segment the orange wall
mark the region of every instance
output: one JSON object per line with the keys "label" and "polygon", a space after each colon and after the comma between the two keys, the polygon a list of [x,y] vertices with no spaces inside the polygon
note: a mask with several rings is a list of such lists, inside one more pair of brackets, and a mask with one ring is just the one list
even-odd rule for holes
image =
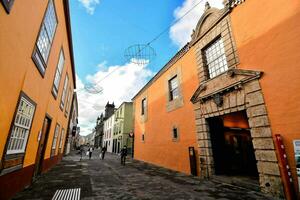
{"label": "orange wall", "polygon": [[[194,50],[190,50],[186,54],[152,84],[140,95],[134,99],[135,121],[134,127],[135,137],[135,159],[144,161],[189,174],[190,172],[190,166],[188,152],[188,147],[193,146],[197,152],[195,118],[193,105],[189,100],[198,86],[198,82],[196,66],[196,62]],[[165,84],[166,84],[168,74],[176,67],[181,67],[182,91],[184,99],[184,106],[170,112],[166,111],[167,92]],[[148,109],[147,121],[145,123],[141,123],[140,119],[141,107],[141,102],[144,93],[147,93]],[[179,128],[179,142],[172,142],[172,130],[174,124]],[[142,142],[141,137],[145,131],[145,142]]]}
{"label": "orange wall", "polygon": [[[19,96],[22,89],[33,101],[37,103],[35,116],[34,117],[31,130],[28,141],[24,163],[23,167],[34,164],[38,145],[38,133],[42,128],[44,118],[47,112],[53,119],[49,136],[45,158],[49,158],[56,121],[67,131],[67,119],[59,108],[62,90],[66,72],[68,73],[69,81],[74,89],[73,82],[71,64],[65,20],[64,8],[61,0],[55,0],[55,5],[58,18],[58,24],[49,57],[45,77],[41,76],[31,57],[33,50],[47,5],[48,1],[33,0],[29,3],[24,1],[15,1],[10,14],[5,13],[2,5],[0,5],[0,25],[1,29],[0,34],[0,113],[0,157],[2,158],[5,145]],[[57,100],[52,96],[51,91],[61,46],[63,46],[65,55],[65,64],[63,74],[61,79],[59,91]]]}
{"label": "orange wall", "polygon": [[265,72],[260,82],[263,91],[272,130],[272,134],[281,134],[288,154],[288,160],[293,172],[294,181],[297,182],[296,175],[293,142],[294,139],[300,139],[300,58],[300,0],[278,0],[274,1],[266,0],[249,0],[236,7],[231,14],[234,37],[236,42],[240,61],[239,68],[246,69],[259,70]]}

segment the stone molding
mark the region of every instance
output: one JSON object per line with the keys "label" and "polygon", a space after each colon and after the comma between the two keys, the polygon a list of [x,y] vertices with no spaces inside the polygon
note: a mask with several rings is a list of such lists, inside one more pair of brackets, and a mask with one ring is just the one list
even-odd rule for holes
{"label": "stone molding", "polygon": [[[257,162],[257,167],[259,175],[259,180],[261,189],[263,192],[272,194],[273,196],[282,197],[284,196],[277,157],[276,156],[275,148],[267,112],[261,88],[258,80],[261,76],[261,72],[246,70],[233,69],[220,76],[215,80],[208,81],[200,85],[191,100],[194,104],[194,108],[196,113],[196,128],[199,153],[199,159],[201,164],[200,169],[200,176],[204,178],[214,175],[214,161],[209,129],[207,119],[213,117],[222,116],[222,115],[239,111],[246,111],[250,128],[251,136]],[[223,103],[221,106],[217,106],[212,95],[221,93],[223,99]]]}
{"label": "stone molding", "polygon": [[[178,66],[170,71],[165,80],[166,105],[166,111],[169,112],[170,112],[179,108],[183,106],[184,104],[182,86],[182,71],[181,66]],[[179,96],[178,98],[171,101],[170,102],[169,85],[169,80],[176,76],[177,74],[178,88],[179,92]]]}

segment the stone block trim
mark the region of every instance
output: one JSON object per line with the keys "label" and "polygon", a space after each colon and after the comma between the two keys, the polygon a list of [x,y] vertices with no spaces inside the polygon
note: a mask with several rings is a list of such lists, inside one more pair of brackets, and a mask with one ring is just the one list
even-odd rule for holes
{"label": "stone block trim", "polygon": [[[220,116],[228,113],[232,113],[241,110],[245,110],[247,114],[255,155],[257,162],[257,168],[259,173],[260,185],[262,191],[278,197],[283,197],[283,190],[278,163],[267,111],[264,101],[263,94],[258,79],[250,78],[249,80],[231,90],[217,90],[222,92],[223,103],[221,106],[217,106],[213,98],[210,98],[204,88],[209,88],[212,86],[203,87],[204,91],[203,94],[208,98],[200,99],[194,102],[197,108],[195,111],[196,115],[197,138],[199,151],[199,157],[201,165],[200,168],[200,175],[203,179],[214,175],[214,168],[213,153],[210,138],[209,126],[206,120],[211,117]],[[219,77],[220,83],[215,83],[217,80],[212,80],[215,88],[221,87],[222,83],[226,79]],[[237,78],[236,81],[241,82],[242,79]]]}

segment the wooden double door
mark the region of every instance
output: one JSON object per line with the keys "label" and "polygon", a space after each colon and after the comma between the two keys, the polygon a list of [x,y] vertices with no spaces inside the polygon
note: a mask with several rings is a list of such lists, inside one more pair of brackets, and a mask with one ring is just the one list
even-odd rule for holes
{"label": "wooden double door", "polygon": [[39,133],[38,140],[39,140],[39,144],[36,157],[34,175],[34,180],[42,171],[42,167],[45,153],[47,146],[48,138],[52,120],[50,116],[46,115],[46,117],[45,117],[42,129]]}

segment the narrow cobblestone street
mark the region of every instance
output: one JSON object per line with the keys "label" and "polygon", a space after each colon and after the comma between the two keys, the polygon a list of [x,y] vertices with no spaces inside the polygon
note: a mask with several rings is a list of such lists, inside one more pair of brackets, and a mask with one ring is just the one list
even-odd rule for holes
{"label": "narrow cobblestone street", "polygon": [[80,157],[74,154],[63,158],[63,161],[48,172],[42,175],[31,187],[16,195],[13,199],[51,199],[57,189],[81,188],[81,199],[201,199],[205,200],[214,199],[224,200],[229,199],[274,199],[268,197],[261,193],[219,182],[210,180],[200,180],[196,178],[155,166],[129,159],[127,161],[126,166],[120,166],[119,157],[108,153],[103,161],[98,158],[99,153],[95,151],[92,160],[88,160],[86,156],[80,162]]}

